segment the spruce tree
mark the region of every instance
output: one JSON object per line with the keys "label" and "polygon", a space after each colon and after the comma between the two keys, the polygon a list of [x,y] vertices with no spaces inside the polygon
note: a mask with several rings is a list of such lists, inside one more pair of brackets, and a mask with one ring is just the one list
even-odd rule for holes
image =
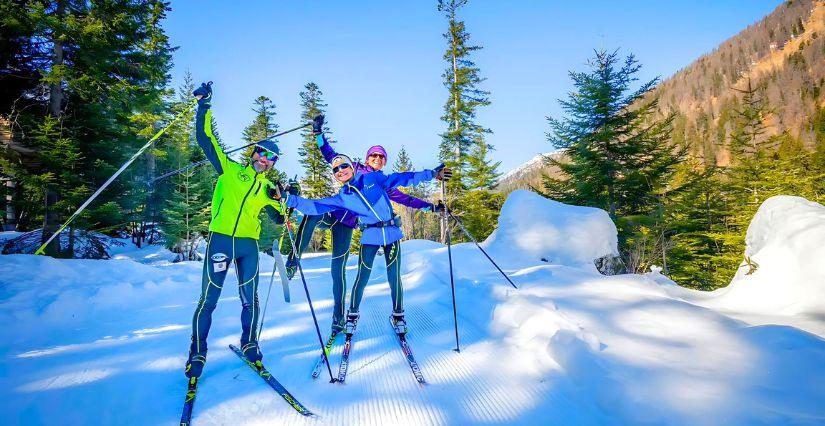
{"label": "spruce tree", "polygon": [[441,117],[448,129],[441,135],[439,157],[442,162],[453,169],[453,179],[447,183],[447,190],[451,197],[458,196],[471,185],[466,176],[471,148],[491,130],[475,123],[476,111],[478,107],[489,105],[489,92],[478,87],[483,81],[479,74],[480,70],[471,59],[471,53],[481,49],[481,46],[470,44],[470,34],[466,31],[464,22],[459,20],[457,14],[460,8],[467,4],[469,0],[439,0],[438,10],[442,12],[448,23],[448,31],[442,35],[448,43],[442,59],[448,64],[442,76],[444,85],[448,90],[449,94],[444,106],[444,113]]}
{"label": "spruce tree", "polygon": [[[673,115],[657,118],[658,97],[644,97],[657,83],[658,79],[647,81],[634,90],[640,66],[632,54],[620,62],[617,50],[610,53],[599,49],[588,63],[589,72],[569,72],[575,88],[566,100],[558,101],[566,115],[563,119],[547,118],[551,129],[548,138],[555,148],[564,150],[565,160],[548,158],[549,163],[559,168],[565,175],[561,178],[544,177],[544,195],[566,203],[597,207],[606,210],[617,225],[623,253],[627,260],[638,254],[628,239],[637,231],[650,232],[662,219],[662,195],[666,190],[676,166],[684,157],[686,150],[670,143]],[[635,241],[642,241],[650,237],[638,235]]]}
{"label": "spruce tree", "polygon": [[[254,120],[243,130],[243,139],[248,143],[254,142],[268,138],[277,133],[279,126],[275,121],[276,111],[276,107],[268,97],[262,95],[255,99],[252,110],[256,114]],[[261,221],[261,229],[260,240],[265,243],[263,248],[271,248],[266,245],[275,240],[279,240],[284,231],[282,226],[279,226],[274,223],[266,212],[262,210],[259,217]],[[265,176],[274,183],[286,181],[286,176],[283,172],[278,170],[278,163],[274,167],[266,172]],[[254,145],[245,150],[244,158],[250,158],[254,150]]]}
{"label": "spruce tree", "polygon": [[[309,198],[320,198],[333,194],[332,176],[329,167],[317,146],[315,138],[310,129],[304,128],[302,132],[302,143],[299,149],[300,162],[304,168],[304,175],[301,181],[304,195]],[[323,94],[315,83],[311,82],[305,85],[305,90],[300,93],[302,111],[300,119],[304,122],[311,121],[316,115],[324,113],[326,105],[322,99]],[[329,135],[329,130],[325,128],[325,132]]]}
{"label": "spruce tree", "polygon": [[[210,205],[214,174],[210,167],[201,167],[185,171],[168,179],[157,182],[154,189],[155,193],[162,194],[163,204],[161,228],[166,246],[179,255],[178,260],[197,260],[197,245],[207,235],[211,214]],[[164,149],[161,163],[165,169],[176,169],[204,159],[205,155],[194,139],[194,110],[190,109],[188,113],[168,130],[164,139]],[[170,114],[174,115],[186,109],[191,101],[191,93],[196,87],[188,71],[177,93],[177,100],[171,104]]]}
{"label": "spruce tree", "polygon": [[[492,147],[484,138],[492,131],[475,122],[477,108],[490,105],[489,92],[479,87],[484,80],[480,75],[480,70],[471,58],[473,52],[480,50],[481,46],[472,44],[464,22],[457,17],[459,11],[469,0],[439,0],[438,8],[448,22],[448,30],[443,35],[448,44],[443,57],[447,66],[442,76],[444,85],[449,93],[442,118],[448,129],[441,135],[439,157],[444,164],[453,169],[453,179],[446,183],[448,199],[453,201],[451,207],[458,212],[476,216],[472,218],[465,216],[466,226],[476,238],[485,238],[494,228],[500,203],[495,195],[489,192],[499,175],[496,170],[498,165],[487,158]],[[442,242],[446,238],[442,232]],[[460,233],[457,238],[464,239]]]}
{"label": "spruce tree", "polygon": [[[3,174],[14,178],[28,194],[41,194],[22,210],[43,220],[45,238],[96,188],[106,180],[164,121],[164,98],[172,50],[160,24],[169,8],[165,2],[148,0],[124,3],[58,1],[22,3],[13,9],[21,25],[15,27],[19,34],[15,54],[29,64],[21,72],[36,71],[29,87],[14,86],[21,90],[15,98],[26,100],[3,114],[13,116],[18,126],[13,135],[18,154],[27,158],[24,163],[3,160]],[[74,223],[69,233],[71,243],[74,226],[110,232],[143,222],[147,197],[145,179],[152,162],[138,162],[110,186]],[[46,252],[56,255],[56,244]],[[65,256],[73,256],[70,243]],[[59,161],[64,152],[68,161]]]}
{"label": "spruce tree", "polygon": [[[255,99],[252,110],[255,114],[253,121],[243,131],[243,140],[250,143],[265,139],[278,132],[279,126],[275,123],[276,107],[268,97],[262,95]],[[250,157],[255,147],[249,147],[245,152],[245,157]]]}

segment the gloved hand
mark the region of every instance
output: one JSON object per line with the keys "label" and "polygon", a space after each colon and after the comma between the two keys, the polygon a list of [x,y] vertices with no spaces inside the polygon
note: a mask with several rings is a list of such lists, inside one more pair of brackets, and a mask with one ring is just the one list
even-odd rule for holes
{"label": "gloved hand", "polygon": [[301,188],[299,183],[295,180],[291,180],[288,182],[288,186],[286,190],[289,194],[294,195],[300,196],[301,194]]}
{"label": "gloved hand", "polygon": [[323,133],[323,127],[325,119],[325,118],[323,114],[319,114],[314,117],[312,122],[313,134],[316,135]]}
{"label": "gloved hand", "polygon": [[445,212],[449,213],[451,211],[442,200],[440,200],[433,206],[433,211],[439,213]]}
{"label": "gloved hand", "polygon": [[271,186],[267,186],[266,191],[268,197],[273,200],[278,201],[280,200],[282,196],[281,197],[280,183]]}
{"label": "gloved hand", "polygon": [[452,170],[446,166],[442,163],[433,170],[436,174],[435,179],[439,180],[448,181],[452,178]]}
{"label": "gloved hand", "polygon": [[193,96],[197,98],[199,106],[210,106],[211,104],[212,90],[211,85],[213,84],[211,80],[207,83],[202,83],[200,87],[193,92]]}

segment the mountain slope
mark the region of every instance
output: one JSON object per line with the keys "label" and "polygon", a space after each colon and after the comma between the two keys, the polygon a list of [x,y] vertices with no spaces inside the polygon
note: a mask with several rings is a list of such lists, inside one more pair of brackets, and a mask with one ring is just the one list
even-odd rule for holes
{"label": "mountain slope", "polygon": [[764,18],[722,43],[712,52],[704,55],[660,84],[650,95],[660,97],[660,113],[676,112],[677,116],[674,127],[674,141],[691,145],[692,154],[709,162],[723,165],[730,162],[727,144],[742,95],[736,89],[745,89],[749,79],[771,111],[764,121],[768,130],[761,138],[766,138],[786,132],[799,139],[808,147],[814,146],[816,136],[810,123],[819,109],[825,106],[825,0],[794,0],[784,2]]}

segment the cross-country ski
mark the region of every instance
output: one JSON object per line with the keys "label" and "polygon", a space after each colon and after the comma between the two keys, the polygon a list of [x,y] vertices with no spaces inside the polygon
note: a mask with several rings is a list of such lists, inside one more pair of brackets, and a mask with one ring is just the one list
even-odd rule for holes
{"label": "cross-country ski", "polygon": [[300,414],[306,416],[311,416],[314,414],[305,407],[264,367],[260,360],[253,363],[248,359],[240,349],[233,345],[229,345],[230,349],[246,364],[256,373],[277,393],[293,408]]}

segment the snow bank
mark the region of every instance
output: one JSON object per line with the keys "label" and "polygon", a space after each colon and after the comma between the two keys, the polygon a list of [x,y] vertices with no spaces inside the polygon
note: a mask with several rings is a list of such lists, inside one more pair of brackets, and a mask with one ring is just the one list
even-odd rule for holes
{"label": "snow bank", "polygon": [[618,254],[617,245],[617,229],[605,211],[594,208],[568,205],[548,199],[527,190],[516,190],[509,195],[501,211],[498,228],[485,242],[485,246],[496,252],[497,256],[511,260],[532,263],[542,260],[549,263],[594,268],[593,261],[605,255]]}
{"label": "snow bank", "polygon": [[794,196],[776,196],[768,199],[762,204],[752,220],[747,231],[745,255],[759,266],[749,275],[750,267],[743,263],[728,288],[718,290],[718,297],[710,304],[732,309],[778,314],[825,313],[825,206]]}

